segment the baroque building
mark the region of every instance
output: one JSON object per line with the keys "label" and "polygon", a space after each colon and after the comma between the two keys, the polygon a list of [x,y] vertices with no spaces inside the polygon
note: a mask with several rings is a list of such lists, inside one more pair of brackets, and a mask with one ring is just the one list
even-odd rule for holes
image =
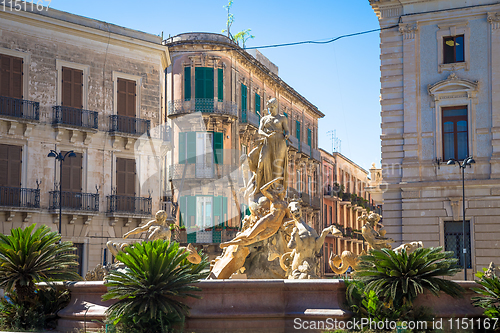
{"label": "baroque building", "polygon": [[368,250],[369,246],[361,235],[362,221],[358,221],[358,217],[369,212],[381,213],[381,202],[373,200],[372,193],[377,187],[379,180],[376,175],[379,170],[374,168],[370,169],[372,180],[368,176],[368,172],[346,157],[338,152],[329,153],[320,148],[322,160],[322,222],[319,231],[334,224],[342,233],[341,237],[334,236],[330,233],[325,240],[323,251],[323,260],[322,271],[326,276],[334,275],[328,263],[330,255],[335,254],[340,256],[343,251],[350,251],[357,256],[363,251]]}
{"label": "baroque building", "polygon": [[318,148],[318,119],[324,116],[319,110],[280,78],[278,74],[278,67],[256,50],[248,51],[241,48],[224,35],[210,33],[184,33],[165,40],[172,58],[172,66],[167,69],[167,88],[168,118],[172,131],[173,150],[168,156],[168,178],[165,186],[171,186],[170,200],[179,204],[179,222],[187,231],[186,241],[203,245],[211,255],[219,252],[218,243],[234,237],[240,225],[241,217],[248,213],[246,202],[239,190],[248,174],[240,162],[240,155],[250,153],[257,143],[260,118],[267,115],[266,102],[273,98],[277,99],[279,113],[287,117],[289,133],[288,167],[289,171],[288,196],[301,199],[305,218],[308,223],[318,228],[320,224],[320,190],[318,184],[321,158]]}
{"label": "baroque building", "polygon": [[[498,262],[500,257],[497,241],[500,235],[499,217],[500,213],[500,79],[500,4],[491,0],[479,0],[472,3],[447,0],[389,0],[385,1],[369,0],[380,22],[381,74],[382,160],[384,180],[387,184],[384,194],[384,221],[388,235],[400,243],[422,240],[425,246],[441,246],[454,253],[462,267],[466,263],[468,279],[492,261]],[[465,186],[465,225],[463,225],[462,202],[462,170],[446,162],[452,159],[462,161],[471,155],[476,163],[464,168]],[[462,254],[464,236],[467,256],[465,263]],[[463,272],[456,277],[463,277]]]}
{"label": "baroque building", "polygon": [[[165,68],[171,64],[168,52],[160,37],[44,7],[43,10],[15,10],[7,6],[0,15],[0,232],[7,235],[12,228],[23,227],[33,223],[48,225],[53,231],[59,231],[59,204],[62,209],[61,229],[62,239],[75,243],[80,260],[79,273],[83,275],[98,264],[112,259],[105,249],[106,240],[121,239],[123,234],[152,217],[152,213],[160,208],[160,195],[163,191],[157,166],[169,148],[168,130],[165,126]],[[61,168],[58,160],[47,156],[53,150],[66,156]]]}

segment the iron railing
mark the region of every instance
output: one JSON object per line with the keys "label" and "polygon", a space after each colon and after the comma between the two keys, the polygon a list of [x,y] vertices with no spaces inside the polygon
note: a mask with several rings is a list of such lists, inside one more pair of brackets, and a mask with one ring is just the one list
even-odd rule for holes
{"label": "iron railing", "polygon": [[130,134],[135,135],[149,134],[150,128],[150,120],[142,119],[133,117],[129,117],[118,115],[110,115],[110,132],[114,132]]}
{"label": "iron railing", "polygon": [[320,209],[321,207],[321,199],[319,197],[313,196],[311,198],[311,206],[315,209]]}
{"label": "iron railing", "polygon": [[171,128],[167,126],[159,126],[150,130],[150,134],[151,138],[156,139],[162,140],[164,142],[170,142],[171,140]]}
{"label": "iron railing", "polygon": [[306,204],[310,205],[311,203],[311,198],[310,194],[309,194],[306,192],[300,192],[300,196],[303,202]]}
{"label": "iron railing", "polygon": [[239,178],[238,169],[238,165],[226,164],[218,164],[204,165],[197,163],[193,163],[191,164],[187,163],[185,164],[176,164],[169,166],[169,179],[173,179],[173,180],[185,178],[186,179],[218,179],[230,175],[235,172],[234,176],[232,180],[237,182]]}
{"label": "iron railing", "polygon": [[[71,210],[82,211],[99,212],[99,194],[95,193],[88,193],[74,192],[62,191],[62,209],[67,209]],[[50,204],[49,208],[54,210],[59,208],[60,200],[60,195],[59,191],[50,191]]]}
{"label": "iron railing", "polygon": [[259,115],[253,112],[249,112],[248,110],[246,111],[242,111],[240,117],[240,123],[247,123],[254,126],[254,127],[259,128],[260,124],[260,122]]}
{"label": "iron railing", "polygon": [[40,208],[40,190],[38,189],[7,187],[2,186],[0,189],[0,206],[7,207],[32,208]]}
{"label": "iron railing", "polygon": [[39,107],[39,102],[35,102],[21,99],[12,98],[10,97],[0,96],[0,115],[30,120],[34,120],[38,121],[40,116]]}
{"label": "iron railing", "polygon": [[321,162],[321,154],[319,150],[315,149],[311,149],[312,158],[317,161],[320,162]]}
{"label": "iron railing", "polygon": [[300,152],[309,156],[311,156],[311,147],[305,143],[303,142],[301,142],[300,147]]}
{"label": "iron railing", "polygon": [[92,111],[64,106],[53,106],[54,115],[53,124],[60,124],[93,129],[98,129],[98,114],[96,111]]}
{"label": "iron railing", "polygon": [[299,150],[299,142],[297,138],[293,136],[289,136],[288,140],[289,144],[289,147],[296,149],[294,150]]}
{"label": "iron railing", "polygon": [[108,195],[107,198],[107,213],[125,213],[141,215],[151,215],[152,209],[152,198],[127,196],[117,195]]}
{"label": "iron railing", "polygon": [[197,112],[208,113],[212,113],[237,117],[238,113],[236,103],[229,101],[221,101],[216,99],[204,98],[194,98],[196,99],[184,100],[174,100],[168,102],[168,116],[192,113]]}

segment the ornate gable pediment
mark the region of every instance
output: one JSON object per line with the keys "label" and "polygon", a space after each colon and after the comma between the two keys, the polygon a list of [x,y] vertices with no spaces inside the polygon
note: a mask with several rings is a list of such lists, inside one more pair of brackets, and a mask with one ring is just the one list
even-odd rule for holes
{"label": "ornate gable pediment", "polygon": [[438,82],[434,84],[428,86],[428,91],[431,96],[434,96],[435,99],[439,99],[445,97],[454,98],[451,96],[460,95],[461,98],[463,94],[464,95],[469,98],[475,97],[479,87],[479,81],[473,81],[459,78],[455,73],[451,73],[447,79]]}

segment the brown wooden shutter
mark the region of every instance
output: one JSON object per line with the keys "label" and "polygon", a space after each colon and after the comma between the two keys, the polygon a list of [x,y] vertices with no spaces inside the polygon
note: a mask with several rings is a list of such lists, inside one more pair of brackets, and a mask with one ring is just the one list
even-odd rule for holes
{"label": "brown wooden shutter", "polygon": [[23,59],[4,55],[0,55],[0,95],[14,98],[23,99]]}
{"label": "brown wooden shutter", "polygon": [[117,83],[117,114],[119,115],[131,117],[136,117],[136,83],[135,81],[118,78]]}
{"label": "brown wooden shutter", "polygon": [[62,67],[62,100],[61,102],[63,106],[66,106],[80,109],[83,108],[83,71],[65,67]]}
{"label": "brown wooden shutter", "polygon": [[[76,157],[71,157],[67,156],[64,161],[62,167],[62,190],[70,192],[82,192],[82,153],[75,153]],[[61,152],[63,155],[67,152]]]}
{"label": "brown wooden shutter", "polygon": [[0,186],[15,187],[21,187],[21,174],[22,152],[22,147],[18,146],[6,145],[0,145]]}
{"label": "brown wooden shutter", "polygon": [[135,169],[136,167],[134,159],[127,159],[117,158],[116,167],[117,195],[131,196],[135,196],[135,183],[136,173]]}

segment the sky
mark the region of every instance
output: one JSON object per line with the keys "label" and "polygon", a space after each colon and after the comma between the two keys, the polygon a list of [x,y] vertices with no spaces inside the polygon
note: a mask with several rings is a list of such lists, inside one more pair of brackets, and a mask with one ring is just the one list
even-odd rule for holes
{"label": "sky", "polygon": [[[374,163],[380,167],[380,85],[379,32],[345,38],[329,44],[312,44],[260,49],[263,54],[279,67],[279,76],[326,115],[319,122],[319,147],[331,153],[332,145],[330,131],[336,131],[336,135],[341,141],[341,153],[366,170]],[[379,28],[377,18],[367,0],[314,0],[310,1],[286,0],[234,0],[231,9],[234,19],[231,31],[233,35],[242,30],[250,29],[255,38],[247,40],[246,47],[254,47],[311,40],[327,40],[347,34],[361,32]],[[75,14],[150,33],[166,37],[188,32],[205,32],[220,33],[226,28],[227,12],[224,8],[229,0],[144,0],[140,1],[120,0],[52,0],[50,7]]]}

